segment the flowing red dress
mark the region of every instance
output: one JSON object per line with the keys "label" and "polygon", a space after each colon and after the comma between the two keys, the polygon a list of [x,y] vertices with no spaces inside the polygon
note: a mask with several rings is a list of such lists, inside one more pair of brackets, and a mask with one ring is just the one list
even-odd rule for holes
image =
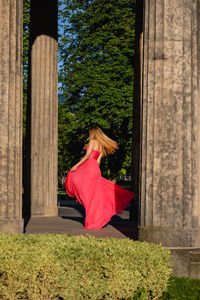
{"label": "flowing red dress", "polygon": [[71,197],[75,197],[80,204],[84,206],[85,210],[85,224],[84,228],[91,229],[99,229],[108,223],[113,215],[122,213],[122,211],[126,208],[130,201],[134,196],[133,192],[126,190],[112,182],[106,179],[101,176],[101,172],[98,164],[97,159],[100,154],[100,152],[93,149],[89,158],[89,159],[82,164],[77,168],[75,172],[69,172],[66,178],[65,185],[67,194]]}

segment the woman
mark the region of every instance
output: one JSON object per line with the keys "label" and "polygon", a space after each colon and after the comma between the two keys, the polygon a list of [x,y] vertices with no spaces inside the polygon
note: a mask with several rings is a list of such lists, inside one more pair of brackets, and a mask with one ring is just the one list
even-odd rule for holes
{"label": "woman", "polygon": [[67,193],[71,197],[75,197],[78,202],[84,206],[86,214],[84,228],[93,229],[97,229],[101,228],[108,223],[113,215],[122,213],[130,201],[134,197],[134,193],[126,190],[101,176],[101,172],[99,167],[102,157],[115,152],[118,147],[115,141],[106,136],[99,127],[94,127],[89,130],[89,143],[85,146],[86,154],[76,165],[72,167],[66,178],[66,182],[65,184]]}

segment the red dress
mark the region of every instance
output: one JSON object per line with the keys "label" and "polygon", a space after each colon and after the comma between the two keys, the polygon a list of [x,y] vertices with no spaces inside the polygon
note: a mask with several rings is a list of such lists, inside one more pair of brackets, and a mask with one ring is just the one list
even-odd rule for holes
{"label": "red dress", "polygon": [[67,194],[71,197],[75,197],[80,204],[84,206],[86,215],[85,220],[85,224],[84,228],[93,229],[97,229],[101,228],[110,221],[111,217],[116,214],[120,214],[126,208],[130,201],[134,197],[134,193],[130,191],[124,189],[112,182],[106,179],[101,176],[101,172],[98,164],[97,159],[100,154],[100,152],[93,149],[89,158],[89,159],[82,164],[77,168],[75,172],[69,172],[66,178],[65,186]]}

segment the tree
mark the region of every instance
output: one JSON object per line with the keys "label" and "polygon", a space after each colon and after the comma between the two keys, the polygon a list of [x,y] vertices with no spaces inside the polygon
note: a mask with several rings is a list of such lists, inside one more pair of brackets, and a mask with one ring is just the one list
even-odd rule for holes
{"label": "tree", "polygon": [[[62,8],[60,15],[63,25],[62,37],[60,35],[60,59],[62,62],[62,67],[59,75],[59,79],[62,84],[60,91],[66,102],[59,107],[63,125],[59,127],[59,151],[64,149],[69,155],[64,158],[65,164],[61,163],[61,159],[59,159],[59,167],[60,171],[66,166],[67,168],[74,163],[73,159],[78,156],[78,152],[86,142],[87,130],[91,124],[99,125],[106,133],[117,141],[120,147],[115,156],[110,156],[104,160],[103,169],[103,175],[106,171],[109,177],[116,177],[120,170],[129,170],[131,167],[131,148],[133,97],[133,73],[134,43],[135,31],[134,27],[135,21],[135,0],[61,0]],[[72,161],[70,155],[70,146],[74,149]],[[73,122],[70,123],[69,113],[73,114]],[[79,139],[71,140],[71,134],[74,138],[79,136]]]}

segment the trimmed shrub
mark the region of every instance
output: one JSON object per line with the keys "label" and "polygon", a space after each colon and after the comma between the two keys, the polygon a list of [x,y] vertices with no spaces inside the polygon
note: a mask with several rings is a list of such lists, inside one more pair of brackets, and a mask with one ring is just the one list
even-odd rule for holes
{"label": "trimmed shrub", "polygon": [[0,299],[27,299],[31,300],[48,299],[64,299],[68,300],[93,299],[132,299],[141,294],[146,295],[145,299],[158,299],[167,288],[167,283],[171,273],[170,258],[169,251],[164,249],[159,245],[151,244],[144,242],[136,242],[128,239],[100,238],[77,236],[78,237],[58,234],[32,235],[10,235],[0,234]]}

